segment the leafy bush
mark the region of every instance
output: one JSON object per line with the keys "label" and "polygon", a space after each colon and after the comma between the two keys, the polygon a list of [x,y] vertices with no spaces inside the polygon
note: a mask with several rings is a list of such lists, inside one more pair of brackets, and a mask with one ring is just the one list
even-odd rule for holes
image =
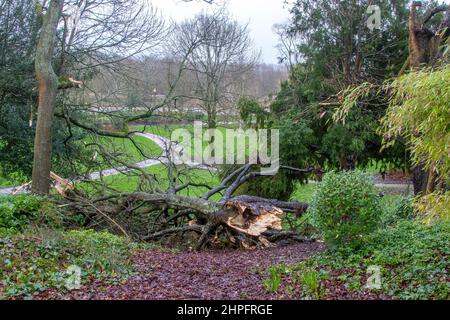
{"label": "leafy bush", "polygon": [[85,230],[62,232],[46,229],[30,235],[20,235],[8,236],[0,238],[0,277],[4,285],[3,292],[4,297],[35,295],[50,287],[64,290],[68,276],[67,271],[70,266],[76,266],[81,268],[81,285],[94,279],[107,279],[113,281],[121,280],[132,272],[132,268],[129,259],[131,251],[135,246],[123,238],[104,232],[97,232],[90,230]]}
{"label": "leafy bush", "polygon": [[450,191],[437,191],[417,199],[415,203],[414,202],[414,207],[418,212],[422,214],[422,218],[428,223],[435,221],[441,221],[450,222]]}
{"label": "leafy bush", "polygon": [[[449,274],[448,270],[450,250],[449,242],[450,236],[450,222],[438,223],[427,225],[413,220],[401,220],[395,224],[378,230],[366,237],[358,250],[347,248],[329,249],[314,256],[308,260],[283,269],[273,265],[270,269],[270,277],[264,281],[268,284],[274,283],[272,279],[282,279],[277,282],[278,293],[287,284],[295,283],[299,285],[294,291],[298,292],[300,296],[314,298],[336,298],[336,293],[341,297],[349,297],[349,292],[359,297],[367,297],[374,294],[379,298],[408,299],[448,299],[450,295],[448,282]],[[368,289],[366,276],[369,268],[374,267],[380,267],[381,275],[381,288]]]}
{"label": "leafy bush", "polygon": [[332,244],[354,246],[360,243],[362,237],[375,230],[379,223],[383,211],[382,200],[379,196],[374,184],[370,177],[365,173],[358,171],[341,173],[331,172],[325,175],[323,180],[314,194],[310,209],[309,210],[313,219],[313,223],[323,235],[326,241]]}
{"label": "leafy bush", "polygon": [[16,196],[0,196],[0,230],[11,232],[19,232],[26,228],[29,224],[46,225],[52,227],[60,226],[62,222],[61,217],[54,206],[44,198],[36,196],[26,195],[20,195]]}
{"label": "leafy bush", "polygon": [[[353,274],[358,271],[363,274],[369,266],[379,266],[382,272],[381,279],[381,291],[392,298],[409,299],[447,299],[449,295],[449,288],[447,280],[449,276],[448,271],[450,248],[449,244],[450,234],[450,223],[437,223],[430,226],[411,220],[402,220],[395,225],[381,229],[368,236],[360,250],[352,251],[345,249],[337,251],[327,251],[310,259],[309,264],[322,268],[326,267],[343,271],[351,269]],[[364,283],[359,283],[353,290],[364,290]]]}
{"label": "leafy bush", "polygon": [[450,98],[450,92],[447,81],[450,77],[450,66],[447,64],[441,68],[435,69],[424,69],[408,73],[396,79],[388,86],[392,93],[388,110],[381,122],[382,126],[380,130],[383,135],[385,146],[390,146],[397,140],[404,138],[411,153],[413,163],[424,165],[425,169],[430,169],[437,173],[439,178],[446,182],[449,177],[450,163],[448,148],[450,141],[449,129],[450,123],[450,115],[448,105]]}
{"label": "leafy bush", "polygon": [[414,203],[414,197],[410,195],[411,196],[401,197],[392,201],[392,203],[388,203],[384,211],[383,217],[381,218],[381,222],[382,226],[388,226],[396,223],[402,220],[407,219],[411,219],[415,216]]}

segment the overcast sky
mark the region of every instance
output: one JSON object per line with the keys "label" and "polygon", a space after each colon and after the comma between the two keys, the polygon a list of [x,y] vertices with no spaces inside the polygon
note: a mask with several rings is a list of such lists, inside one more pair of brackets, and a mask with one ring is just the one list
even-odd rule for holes
{"label": "overcast sky", "polygon": [[[261,62],[277,64],[278,51],[275,47],[278,43],[278,38],[274,33],[272,28],[274,24],[283,23],[287,21],[289,17],[288,9],[284,7],[284,0],[213,0],[219,5],[228,4],[228,10],[233,17],[244,24],[249,22],[250,34],[257,50],[261,50]],[[167,18],[179,22],[192,17],[205,10],[211,10],[214,5],[207,4],[201,0],[194,0],[190,2],[185,2],[182,0],[149,0],[155,7],[159,8],[163,15]],[[449,3],[450,0],[440,0],[439,2]]]}
{"label": "overcast sky", "polygon": [[[278,51],[275,47],[278,42],[277,36],[273,33],[272,26],[275,24],[286,22],[289,16],[288,10],[284,6],[284,0],[218,0],[219,3],[227,2],[230,14],[236,19],[244,24],[249,22],[250,35],[254,42],[255,48],[262,51],[261,62],[277,64]],[[155,7],[159,8],[164,16],[178,22],[191,17],[203,10],[211,10],[212,6],[199,0],[186,3],[181,0],[149,0]]]}

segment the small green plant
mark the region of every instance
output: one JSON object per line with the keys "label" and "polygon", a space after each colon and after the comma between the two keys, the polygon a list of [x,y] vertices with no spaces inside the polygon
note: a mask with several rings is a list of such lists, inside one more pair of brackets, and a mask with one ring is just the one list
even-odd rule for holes
{"label": "small green plant", "polygon": [[310,299],[317,300],[321,298],[324,294],[324,289],[321,284],[321,281],[329,278],[329,274],[324,270],[317,271],[317,270],[308,265],[304,262],[303,262],[293,267],[292,276],[293,280],[301,285],[301,290],[302,296],[306,299]]}
{"label": "small green plant", "polygon": [[374,265],[378,266],[383,270],[382,275],[380,293],[396,299],[449,299],[449,287],[446,280],[449,276],[448,269],[450,252],[449,248],[450,226],[448,222],[440,223],[435,223],[429,226],[419,222],[405,219],[380,229],[366,237],[358,250],[347,248],[330,249],[312,257],[306,262],[294,267],[293,277],[303,284],[303,277],[305,270],[319,268],[333,271],[334,275],[331,282],[350,291],[366,291],[362,275],[366,273],[369,267]]}
{"label": "small green plant", "polygon": [[302,280],[304,287],[305,285],[306,291],[313,299],[318,300],[320,297],[320,290],[319,275],[317,271],[315,270],[307,270],[303,275]]}
{"label": "small green plant", "polygon": [[277,293],[281,284],[281,280],[283,275],[287,273],[287,270],[285,265],[274,265],[276,266],[271,266],[268,271],[269,273],[269,278],[264,279],[263,283],[266,290],[271,293]]}
{"label": "small green plant", "polygon": [[327,173],[314,194],[312,202],[309,210],[313,223],[322,234],[326,241],[333,245],[347,245],[351,247],[357,247],[366,235],[372,232],[378,227],[383,211],[382,200],[379,195],[372,180],[369,175],[360,171],[338,173],[334,172]]}

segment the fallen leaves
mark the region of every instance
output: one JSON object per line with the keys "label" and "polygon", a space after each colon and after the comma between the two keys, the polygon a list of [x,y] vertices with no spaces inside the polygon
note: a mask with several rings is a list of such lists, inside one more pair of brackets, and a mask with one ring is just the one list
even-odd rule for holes
{"label": "fallen leaves", "polygon": [[283,263],[292,264],[302,261],[323,248],[323,244],[315,243],[301,243],[292,246],[253,250],[249,251],[233,250],[170,253],[155,251],[144,251],[138,252],[133,256],[133,261],[137,269],[137,273],[129,278],[125,284],[113,284],[94,282],[68,293],[61,293],[55,290],[50,290],[40,295],[36,299],[61,299],[142,300],[167,299],[171,300],[186,299],[196,299],[213,300],[218,299],[231,300],[244,298],[253,300],[276,299],[291,299],[295,297],[267,293],[262,283],[266,275],[265,271],[270,265]]}

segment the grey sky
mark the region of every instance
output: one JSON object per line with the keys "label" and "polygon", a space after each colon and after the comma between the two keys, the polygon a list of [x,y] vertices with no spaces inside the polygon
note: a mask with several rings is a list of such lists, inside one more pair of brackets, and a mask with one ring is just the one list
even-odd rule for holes
{"label": "grey sky", "polygon": [[[228,3],[228,9],[231,15],[237,20],[244,24],[249,22],[250,34],[257,50],[261,49],[261,62],[276,64],[278,52],[275,47],[278,42],[277,36],[273,32],[271,27],[275,24],[285,22],[289,16],[287,9],[283,6],[284,0],[218,0],[218,3]],[[181,0],[149,0],[155,7],[159,8],[164,16],[178,22],[191,17],[203,10],[211,10],[211,5],[198,1],[194,1],[186,3]]]}
{"label": "grey sky", "polygon": [[[287,21],[289,17],[289,12],[284,6],[284,0],[213,0],[219,5],[228,4],[228,10],[232,16],[243,24],[249,23],[250,33],[257,50],[261,50],[261,62],[276,64],[277,62],[278,51],[275,47],[278,43],[278,38],[274,33],[272,28],[274,24],[282,23]],[[194,0],[190,2],[185,2],[182,0],[148,0],[156,7],[160,9],[164,17],[178,22],[191,17],[200,12],[206,10],[211,10],[213,5],[205,3],[201,0]],[[449,3],[450,0],[440,0],[439,2]]]}

